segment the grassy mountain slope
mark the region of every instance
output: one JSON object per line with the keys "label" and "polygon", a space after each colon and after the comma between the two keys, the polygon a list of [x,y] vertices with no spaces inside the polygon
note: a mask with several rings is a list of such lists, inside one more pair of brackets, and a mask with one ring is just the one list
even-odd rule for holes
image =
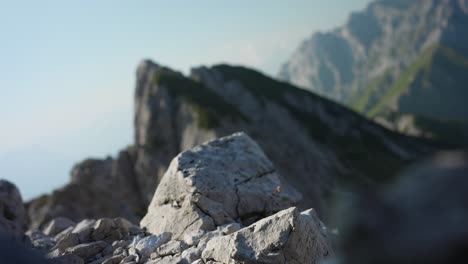
{"label": "grassy mountain slope", "polygon": [[[334,151],[346,168],[354,168],[346,175],[341,175],[338,180],[344,184],[354,184],[366,182],[386,182],[401,169],[412,161],[403,159],[397,154],[389,150],[386,140],[393,141],[406,146],[413,146],[417,149],[419,144],[424,145],[429,142],[403,136],[388,130],[367,120],[360,115],[328,99],[319,96],[309,91],[297,87],[287,83],[275,80],[256,71],[244,67],[225,65],[217,65],[212,68],[221,74],[226,81],[235,81],[241,83],[261,104],[274,103],[284,107],[308,132],[312,140]],[[353,128],[352,132],[340,130],[336,125],[341,122],[348,122],[347,126]],[[297,98],[305,99],[314,104],[312,107],[299,104]],[[327,114],[319,113],[322,111]]]}
{"label": "grassy mountain slope", "polygon": [[[468,59],[454,50],[440,45],[436,45],[426,49],[419,58],[403,71],[397,79],[388,83],[391,78],[384,75],[376,79],[360,94],[354,97],[351,106],[354,110],[361,112],[370,118],[380,117],[395,123],[401,115],[411,115],[414,121],[412,125],[419,130],[424,131],[436,138],[454,143],[467,144],[464,134],[468,128],[468,107],[465,102],[465,98],[468,98],[468,90],[465,86],[468,82]],[[379,87],[388,86],[384,94],[379,94]]]}

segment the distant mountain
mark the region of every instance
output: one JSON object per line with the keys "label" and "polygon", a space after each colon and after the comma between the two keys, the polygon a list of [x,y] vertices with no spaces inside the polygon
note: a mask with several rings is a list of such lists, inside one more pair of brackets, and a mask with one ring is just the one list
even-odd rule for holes
{"label": "distant mountain", "polygon": [[436,137],[457,143],[468,142],[468,108],[466,104],[468,76],[468,0],[383,0],[373,2],[363,11],[352,14],[346,25],[331,32],[314,34],[311,38],[304,41],[280,71],[280,78],[344,104],[390,127],[409,134]]}
{"label": "distant mountain", "polygon": [[303,194],[302,207],[315,207],[323,215],[331,198],[356,186],[377,185],[390,182],[398,170],[440,148],[432,142],[405,136],[391,131],[336,103],[286,83],[277,81],[254,70],[238,66],[218,65],[211,68],[202,67],[191,70],[190,77],[150,61],[145,61],[138,67],[135,97],[135,143],[115,157],[102,160],[86,160],[76,165],[72,171],[71,183],[47,195],[32,201],[28,204],[28,212],[34,228],[57,216],[66,216],[72,219],[124,216],[134,222],[144,214],[157,186],[172,159],[182,151],[193,147],[203,142],[243,130],[258,143],[273,162],[286,183],[282,188],[294,187]]}

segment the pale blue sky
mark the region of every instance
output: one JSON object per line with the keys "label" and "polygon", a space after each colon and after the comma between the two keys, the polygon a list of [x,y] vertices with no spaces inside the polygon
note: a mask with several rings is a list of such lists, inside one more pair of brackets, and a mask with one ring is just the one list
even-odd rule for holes
{"label": "pale blue sky", "polygon": [[251,66],[271,75],[277,74],[281,63],[285,61],[302,40],[316,31],[331,29],[345,22],[350,12],[362,9],[369,0],[290,0],[225,1],[217,0],[183,1],[120,1],[116,0],[56,1],[8,1],[0,0],[0,123],[0,178],[6,178],[16,183],[27,200],[40,193],[50,191],[68,181],[70,168],[74,163],[87,157],[102,157],[115,154],[118,150],[132,143],[133,93],[136,67],[142,59],[148,58],[185,72],[192,66],[207,65],[223,62]]}

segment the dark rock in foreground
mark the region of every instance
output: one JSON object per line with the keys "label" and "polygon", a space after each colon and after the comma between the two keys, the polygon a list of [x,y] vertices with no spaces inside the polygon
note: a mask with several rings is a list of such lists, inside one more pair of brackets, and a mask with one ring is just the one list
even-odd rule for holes
{"label": "dark rock in foreground", "polygon": [[11,264],[49,264],[42,255],[22,244],[17,241],[13,241],[10,236],[6,236],[2,232],[0,235],[0,263]]}
{"label": "dark rock in foreground", "polygon": [[21,239],[26,229],[27,225],[27,221],[25,209],[23,203],[22,198],[19,191],[15,185],[5,180],[0,180],[0,233],[5,236],[16,237],[14,238]]}
{"label": "dark rock in foreground", "polygon": [[425,164],[407,171],[400,182],[387,191],[362,197],[347,216],[351,222],[346,233],[345,239],[342,243],[344,248],[344,263],[351,264],[390,263],[411,264],[462,263],[468,263],[468,231],[467,227],[468,219],[468,155],[461,153],[446,153],[438,156]]}

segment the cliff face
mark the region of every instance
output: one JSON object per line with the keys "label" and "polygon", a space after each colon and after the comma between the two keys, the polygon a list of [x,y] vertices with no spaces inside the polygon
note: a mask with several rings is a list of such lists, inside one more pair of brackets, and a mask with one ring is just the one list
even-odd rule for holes
{"label": "cliff face", "polygon": [[[135,95],[135,144],[123,151],[117,159],[86,161],[77,165],[73,172],[72,183],[51,194],[30,202],[28,210],[34,225],[38,226],[57,216],[65,216],[74,219],[123,216],[136,221],[144,214],[157,186],[173,157],[182,151],[207,141],[243,130],[254,139],[276,166],[285,183],[282,187],[286,191],[293,186],[304,195],[300,206],[317,208],[320,213],[325,214],[324,205],[339,190],[348,190],[350,186],[388,182],[397,171],[417,158],[435,149],[432,143],[396,134],[333,102],[288,84],[277,81],[248,68],[220,65],[210,68],[200,67],[192,70],[189,77],[150,61],[144,61],[137,69],[137,85]],[[78,204],[84,208],[76,208]]]}
{"label": "cliff face", "polygon": [[[177,152],[194,146],[206,140],[231,134],[237,131],[244,131],[260,144],[289,184],[306,194],[303,203],[319,208],[323,206],[323,198],[340,183],[361,184],[368,182],[381,182],[390,178],[400,167],[426,150],[425,146],[415,140],[392,133],[352,112],[339,105],[287,84],[279,82],[250,69],[225,65],[220,65],[209,68],[204,67],[193,69],[189,78],[149,62],[145,62],[139,67],[152,74],[138,74],[147,79],[138,81],[145,86],[143,94],[152,94],[149,100],[138,101],[137,108],[142,105],[146,110],[136,113],[136,140],[160,155],[160,150]],[[140,179],[158,179],[161,174],[148,178],[148,172],[141,171]],[[145,182],[144,186],[154,186],[154,182]],[[386,172],[381,171],[382,166],[387,168]]]}
{"label": "cliff face", "polygon": [[[373,2],[363,11],[352,14],[346,25],[331,32],[314,34],[310,39],[305,40],[283,67],[279,75],[280,78],[342,103],[372,118],[382,117],[392,122],[394,127],[400,131],[419,135],[426,131],[434,136],[446,139],[452,137],[440,130],[442,120],[447,127],[447,121],[458,121],[467,122],[468,111],[462,98],[466,98],[467,94],[465,87],[467,78],[465,73],[468,69],[468,0],[382,0]],[[400,123],[402,116],[410,117],[413,129]]]}

